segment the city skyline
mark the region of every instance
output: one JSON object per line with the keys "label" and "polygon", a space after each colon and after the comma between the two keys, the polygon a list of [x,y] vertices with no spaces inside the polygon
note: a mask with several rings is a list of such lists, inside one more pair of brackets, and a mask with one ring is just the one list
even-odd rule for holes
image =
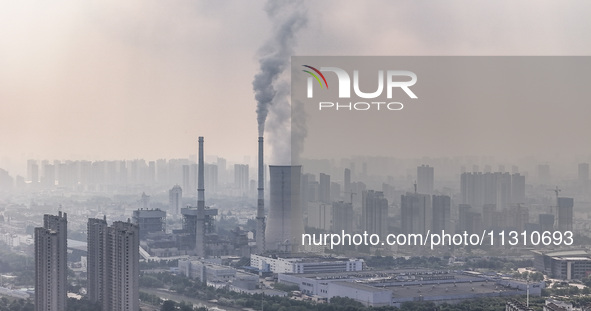
{"label": "city skyline", "polygon": [[[26,1],[3,5],[0,15],[6,30],[0,31],[0,41],[5,48],[1,51],[0,100],[3,104],[0,122],[0,166],[12,173],[28,158],[107,160],[125,158],[176,158],[195,153],[197,135],[209,137],[209,152],[233,159],[256,155],[256,115],[252,81],[257,69],[261,46],[269,35],[270,23],[263,10],[264,4],[261,0],[252,5],[234,1],[220,4],[163,4],[133,2],[135,6],[143,9],[140,16],[131,7],[112,1],[90,4],[63,1],[61,7],[42,6]],[[296,35],[295,55],[555,55],[563,54],[588,55],[591,51],[591,41],[585,34],[586,15],[582,14],[590,5],[582,1],[573,2],[577,9],[566,8],[549,1],[541,3],[533,10],[526,4],[510,3],[516,10],[511,13],[504,10],[506,2],[476,4],[464,1],[453,1],[444,6],[415,4],[396,5],[380,1],[374,1],[382,10],[369,9],[364,4],[327,2],[323,3],[304,2],[308,22]],[[503,23],[482,23],[492,12],[503,18]],[[174,24],[166,16],[176,16]],[[343,23],[347,20],[356,20],[360,23]]]}

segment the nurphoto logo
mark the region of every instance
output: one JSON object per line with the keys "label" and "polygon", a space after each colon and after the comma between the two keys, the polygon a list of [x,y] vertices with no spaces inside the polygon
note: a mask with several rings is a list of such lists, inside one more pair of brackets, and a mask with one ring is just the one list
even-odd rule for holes
{"label": "nurphoto logo", "polygon": [[[331,72],[336,75],[338,82],[338,99],[351,99],[351,85],[356,97],[362,99],[375,99],[382,96],[385,87],[387,99],[393,99],[393,88],[400,88],[409,98],[414,99],[418,98],[414,92],[409,88],[417,82],[417,75],[413,72],[405,70],[377,70],[378,82],[377,89],[373,92],[365,92],[361,90],[360,85],[359,70],[353,70],[353,82],[351,82],[351,75],[345,70],[338,67],[321,67],[318,69],[309,65],[301,65],[304,67],[303,71],[310,75],[307,81],[307,98],[314,98],[314,79],[317,81],[320,88],[328,90],[329,87],[324,73]],[[363,101],[344,103],[323,101],[319,103],[319,110],[327,109],[342,110],[369,110],[373,108],[379,110],[384,107],[388,110],[402,110],[403,104],[399,102],[393,102],[377,101],[367,102]],[[384,88],[384,79],[386,85]]]}

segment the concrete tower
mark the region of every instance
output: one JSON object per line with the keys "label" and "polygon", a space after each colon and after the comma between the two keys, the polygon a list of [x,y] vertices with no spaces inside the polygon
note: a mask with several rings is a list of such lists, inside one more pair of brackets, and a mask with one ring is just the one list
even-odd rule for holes
{"label": "concrete tower", "polygon": [[301,247],[301,239],[304,232],[303,217],[300,192],[301,166],[269,166],[270,170],[270,208],[268,225],[266,229],[266,248],[269,250],[277,250],[290,252],[295,251]]}

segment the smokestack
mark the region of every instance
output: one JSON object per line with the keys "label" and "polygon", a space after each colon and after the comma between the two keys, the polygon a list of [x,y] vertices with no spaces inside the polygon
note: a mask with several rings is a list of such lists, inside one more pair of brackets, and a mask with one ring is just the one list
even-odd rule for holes
{"label": "smokestack", "polygon": [[197,205],[198,209],[204,209],[205,207],[204,192],[205,191],[204,186],[204,153],[203,148],[204,138],[200,136],[198,140],[199,144],[199,148],[198,171],[198,203]]}
{"label": "smokestack", "polygon": [[200,136],[198,140],[199,144],[198,175],[198,193],[196,229],[196,254],[198,257],[205,258],[206,257],[205,248],[205,219],[204,180],[204,158],[203,145],[204,139]]}
{"label": "smokestack", "polygon": [[258,140],[258,202],[257,217],[264,217],[264,171],[263,148],[263,137],[259,137]]}
{"label": "smokestack", "polygon": [[257,216],[257,236],[256,240],[257,246],[257,252],[260,254],[265,251],[265,234],[266,226],[265,222],[264,203],[264,176],[263,145],[264,145],[262,135],[258,139],[258,187]]}

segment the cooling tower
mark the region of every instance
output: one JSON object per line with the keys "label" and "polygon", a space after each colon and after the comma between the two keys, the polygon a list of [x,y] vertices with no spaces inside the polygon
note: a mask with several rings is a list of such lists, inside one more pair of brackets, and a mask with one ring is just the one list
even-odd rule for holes
{"label": "cooling tower", "polygon": [[263,149],[263,137],[259,137],[258,140],[258,187],[257,216],[257,226],[256,230],[257,234],[256,239],[257,251],[258,255],[264,253],[265,249],[265,231],[266,224],[265,224],[264,201],[264,172]]}
{"label": "cooling tower", "polygon": [[300,192],[301,166],[269,166],[270,170],[270,207],[265,237],[267,250],[275,250],[291,252],[296,251],[301,247],[301,239],[304,232],[303,215],[301,203]]}

